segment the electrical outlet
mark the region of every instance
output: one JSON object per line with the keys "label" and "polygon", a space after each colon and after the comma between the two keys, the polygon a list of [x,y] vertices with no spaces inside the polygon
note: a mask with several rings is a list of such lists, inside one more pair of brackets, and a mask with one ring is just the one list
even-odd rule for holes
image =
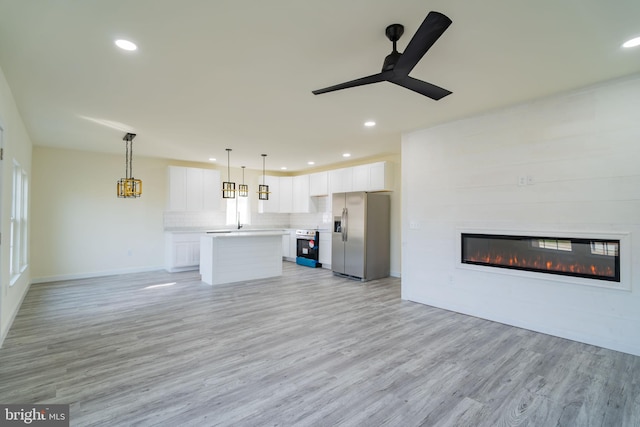
{"label": "electrical outlet", "polygon": [[409,226],[410,229],[420,229],[420,222],[418,221],[410,221]]}
{"label": "electrical outlet", "polygon": [[518,186],[526,186],[527,184],[527,177],[523,175],[522,176],[518,176]]}

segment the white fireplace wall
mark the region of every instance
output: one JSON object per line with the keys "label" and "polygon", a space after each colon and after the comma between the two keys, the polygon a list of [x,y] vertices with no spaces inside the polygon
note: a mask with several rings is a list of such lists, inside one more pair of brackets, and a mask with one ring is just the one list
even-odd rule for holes
{"label": "white fireplace wall", "polygon": [[[402,298],[633,354],[640,354],[640,222],[640,74],[624,79],[403,135],[402,148]],[[628,233],[630,254],[624,257],[632,262],[624,278],[630,290],[609,289],[562,282],[548,275],[525,277],[461,268],[458,240],[460,228],[523,231],[556,231],[560,233]]]}

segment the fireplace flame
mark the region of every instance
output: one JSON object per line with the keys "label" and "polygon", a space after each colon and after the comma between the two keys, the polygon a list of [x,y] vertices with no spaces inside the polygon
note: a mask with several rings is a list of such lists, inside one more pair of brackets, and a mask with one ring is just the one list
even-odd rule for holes
{"label": "fireplace flame", "polygon": [[476,253],[468,258],[469,261],[497,265],[526,268],[544,271],[551,271],[568,272],[578,274],[587,274],[595,276],[615,277],[615,272],[610,266],[604,266],[588,265],[577,263],[565,263],[558,261],[546,260],[539,256],[527,258],[520,257],[516,254],[511,254],[507,256],[500,254],[486,254]]}

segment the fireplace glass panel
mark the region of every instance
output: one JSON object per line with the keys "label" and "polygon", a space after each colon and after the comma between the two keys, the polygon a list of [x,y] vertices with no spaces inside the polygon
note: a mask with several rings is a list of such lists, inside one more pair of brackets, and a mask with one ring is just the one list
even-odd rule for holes
{"label": "fireplace glass panel", "polygon": [[570,276],[620,282],[620,240],[615,240],[550,237],[518,236],[462,233],[462,250],[461,259],[462,263]]}

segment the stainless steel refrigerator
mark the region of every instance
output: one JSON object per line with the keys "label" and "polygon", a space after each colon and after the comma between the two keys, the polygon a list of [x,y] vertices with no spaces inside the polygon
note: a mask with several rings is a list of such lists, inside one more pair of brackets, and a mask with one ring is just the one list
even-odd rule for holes
{"label": "stainless steel refrigerator", "polygon": [[350,192],[348,193],[334,193],[332,200],[333,229],[332,236],[332,271],[336,274],[366,281],[389,276],[390,268],[390,204],[389,195],[384,193]]}

